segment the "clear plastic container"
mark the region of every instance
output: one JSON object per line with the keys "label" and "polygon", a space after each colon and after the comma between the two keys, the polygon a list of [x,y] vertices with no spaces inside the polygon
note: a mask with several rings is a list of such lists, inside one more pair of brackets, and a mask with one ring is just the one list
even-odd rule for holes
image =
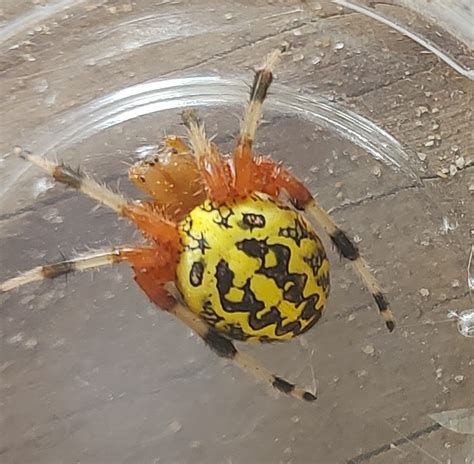
{"label": "clear plastic container", "polygon": [[[274,371],[320,392],[318,401],[311,406],[271,394],[241,372],[217,359],[196,336],[166,313],[156,310],[134,283],[130,270],[123,266],[32,285],[0,297],[2,401],[4,423],[0,435],[1,462],[248,463],[368,462],[367,453],[389,462],[430,462],[422,450],[445,460],[469,455],[468,443],[458,436],[442,434],[426,415],[456,401],[459,408],[469,388],[465,339],[457,332],[455,319],[449,319],[446,298],[466,297],[464,265],[467,247],[450,211],[432,200],[437,188],[423,184],[427,166],[414,153],[373,120],[364,98],[350,105],[336,100],[340,93],[355,95],[373,82],[382,82],[384,62],[367,65],[374,42],[340,27],[341,8],[333,4],[313,5],[309,10],[299,2],[239,4],[220,2],[156,2],[146,0],[132,4],[96,1],[4,2],[0,35],[1,94],[5,96],[4,116],[0,122],[0,200],[1,280],[40,264],[83,251],[139,242],[140,234],[129,224],[75,192],[53,184],[45,174],[12,155],[14,145],[76,165],[128,195],[138,196],[126,179],[127,166],[157,149],[164,134],[184,134],[179,115],[182,108],[194,106],[205,120],[208,132],[226,152],[232,149],[252,76],[251,68],[284,38],[296,43],[279,68],[258,134],[257,149],[291,166],[359,246],[388,293],[400,328],[389,337],[370,297],[350,267],[339,258],[325,239],[331,261],[332,292],[325,316],[300,342],[266,345],[238,345]],[[394,66],[410,67],[406,55],[393,53]],[[410,438],[395,449],[376,450],[402,437]],[[344,57],[349,68],[338,68],[337,62]],[[381,42],[379,25],[371,33]]]}

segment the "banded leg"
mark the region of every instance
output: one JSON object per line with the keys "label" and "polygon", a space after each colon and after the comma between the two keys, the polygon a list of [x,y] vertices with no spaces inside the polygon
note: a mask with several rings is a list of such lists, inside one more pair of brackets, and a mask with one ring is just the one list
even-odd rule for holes
{"label": "banded leg", "polygon": [[235,171],[234,187],[239,196],[244,196],[254,190],[252,187],[254,180],[254,163],[252,151],[253,144],[256,132],[262,113],[262,106],[273,78],[273,70],[278,63],[285,49],[283,47],[274,51],[267,56],[261,69],[256,72],[251,89],[249,102],[245,111],[244,118],[242,122],[238,143],[233,155]]}
{"label": "banded leg", "polygon": [[47,172],[57,181],[80,191],[101,204],[110,208],[120,215],[124,215],[123,211],[130,203],[125,197],[112,191],[105,186],[100,184],[88,176],[79,169],[75,169],[67,165],[60,163],[55,163],[43,157],[24,151],[18,147],[15,151],[22,158],[29,161]]}
{"label": "banded leg", "polygon": [[113,210],[119,215],[126,217],[133,222],[147,235],[162,244],[169,244],[168,248],[177,247],[179,243],[179,236],[176,225],[164,217],[161,209],[152,203],[140,202],[132,202],[120,194],[112,191],[104,185],[100,184],[79,169],[74,169],[68,165],[55,163],[43,157],[26,152],[22,152],[20,149],[15,150],[20,156],[36,165],[46,171],[57,181],[80,191],[99,203],[108,207]]}
{"label": "banded leg", "polygon": [[315,395],[291,383],[280,377],[273,374],[268,370],[260,365],[257,361],[247,354],[239,352],[231,341],[214,330],[185,306],[177,302],[176,298],[173,296],[174,290],[170,289],[166,295],[167,301],[164,303],[164,297],[162,292],[157,295],[156,283],[151,276],[152,272],[145,272],[136,277],[137,282],[153,303],[154,303],[171,313],[203,339],[203,340],[218,356],[231,361],[240,368],[254,377],[256,381],[268,384],[279,391],[299,399],[307,401],[313,401],[317,399]]}
{"label": "banded leg", "polygon": [[281,166],[274,164],[271,160],[262,158],[257,161],[258,171],[263,183],[261,191],[277,197],[282,188],[289,194],[290,200],[297,209],[302,210],[324,228],[340,255],[351,261],[354,268],[361,277],[364,283],[371,293],[384,320],[389,331],[393,332],[395,325],[392,312],[377,280],[370,270],[366,262],[361,256],[357,247],[328,214],[317,202],[301,181]]}
{"label": "banded leg", "polygon": [[317,399],[316,395],[297,386],[280,377],[275,375],[261,365],[252,357],[245,353],[239,352],[231,341],[210,327],[203,321],[184,306],[177,304],[168,310],[200,336],[207,345],[212,350],[220,357],[230,360],[234,364],[254,377],[256,381],[270,385],[277,390],[298,399],[311,402]]}
{"label": "banded leg", "polygon": [[230,360],[234,364],[255,378],[256,381],[270,385],[277,390],[300,400],[313,401],[317,399],[316,395],[297,386],[274,374],[264,367],[259,364],[253,357],[236,349],[234,345],[228,338],[224,337],[206,324],[206,323],[184,306],[180,304],[175,304],[169,311],[201,337],[209,348],[220,357]]}
{"label": "banded leg", "polygon": [[198,167],[207,186],[209,198],[220,203],[224,202],[231,197],[231,182],[230,173],[216,145],[210,142],[206,137],[204,126],[194,110],[184,110],[182,113],[182,120],[187,129],[188,134],[197,162]]}
{"label": "banded leg", "polygon": [[360,255],[358,248],[322,207],[317,203],[315,199],[311,199],[304,207],[304,211],[323,227],[338,251],[343,257],[351,261],[353,266],[360,276],[372,295],[389,331],[392,332],[396,326],[387,300],[376,278],[370,270],[368,264]]}
{"label": "banded leg", "polygon": [[7,292],[33,282],[47,279],[51,279],[74,272],[87,270],[115,264],[125,261],[127,261],[138,269],[147,266],[151,266],[157,262],[157,250],[154,248],[144,248],[123,247],[119,248],[114,248],[108,251],[99,251],[86,254],[54,263],[36,267],[4,282],[0,284],[0,293]]}

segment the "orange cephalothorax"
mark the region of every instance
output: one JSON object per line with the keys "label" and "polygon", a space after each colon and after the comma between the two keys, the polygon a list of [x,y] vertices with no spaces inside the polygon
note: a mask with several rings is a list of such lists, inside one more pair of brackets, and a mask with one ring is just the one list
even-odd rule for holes
{"label": "orange cephalothorax", "polygon": [[199,171],[194,157],[184,143],[178,137],[169,137],[165,142],[164,148],[154,156],[150,156],[132,166],[129,171],[129,178],[138,188],[159,202],[165,215],[175,220],[180,220],[197,205],[205,200],[205,191],[203,179]]}

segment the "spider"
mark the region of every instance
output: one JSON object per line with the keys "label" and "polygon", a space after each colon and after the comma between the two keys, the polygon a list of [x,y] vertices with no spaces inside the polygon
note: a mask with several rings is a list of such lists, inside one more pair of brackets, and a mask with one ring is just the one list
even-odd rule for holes
{"label": "spider", "polygon": [[6,292],[34,281],[53,278],[73,272],[124,262],[131,266],[136,282],[155,305],[175,316],[196,333],[220,357],[230,360],[255,378],[281,392],[306,401],[315,401],[316,395],[272,373],[248,355],[236,350],[233,340],[266,342],[291,339],[309,330],[321,318],[329,293],[329,263],[321,241],[304,213],[321,225],[342,257],[350,261],[372,295],[389,331],[395,329],[392,313],[377,281],[360,255],[357,247],[317,202],[301,181],[281,164],[253,151],[253,142],[262,111],[262,106],[273,78],[273,70],[285,50],[281,47],[267,56],[262,67],[256,72],[235,148],[231,154],[225,155],[206,136],[204,127],[194,110],[185,110],[182,114],[191,148],[179,136],[166,137],[162,150],[157,155],[138,162],[129,169],[129,179],[152,199],[145,201],[133,201],[97,182],[79,170],[18,149],[18,154],[49,173],[55,180],[79,191],[131,221],[143,232],[146,244],[94,252],[34,268],[0,284],[0,292]]}

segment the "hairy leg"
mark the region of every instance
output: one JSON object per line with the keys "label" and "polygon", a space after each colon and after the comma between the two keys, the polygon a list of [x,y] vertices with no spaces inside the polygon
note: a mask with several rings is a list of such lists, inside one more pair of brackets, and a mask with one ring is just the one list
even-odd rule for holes
{"label": "hairy leg", "polygon": [[383,318],[390,332],[394,329],[395,325],[387,300],[377,280],[370,270],[366,262],[361,256],[357,247],[322,207],[318,203],[300,180],[281,166],[274,163],[269,159],[261,157],[257,162],[257,174],[260,184],[258,190],[277,198],[281,190],[286,191],[293,205],[307,214],[323,227],[341,256],[351,261],[354,268],[372,295]]}
{"label": "hairy leg", "polygon": [[175,253],[179,244],[179,236],[176,224],[165,217],[161,208],[153,203],[132,201],[120,194],[112,191],[108,187],[97,182],[79,169],[74,169],[66,164],[56,163],[39,156],[17,150],[22,157],[46,171],[57,181],[80,191],[97,202],[114,210],[117,214],[128,218],[156,243],[161,244],[168,250],[172,247],[176,248]]}
{"label": "hairy leg", "polygon": [[254,377],[256,381],[269,385],[281,392],[301,400],[311,401],[318,399],[314,394],[299,387],[276,375],[258,363],[254,358],[247,354],[237,350],[232,342],[210,327],[187,308],[179,304],[177,304],[169,311],[199,335],[204,341],[218,356],[229,360],[240,368]]}
{"label": "hairy leg", "polygon": [[267,369],[262,366],[252,357],[244,353],[239,352],[231,341],[209,326],[185,306],[177,301],[179,297],[176,293],[174,288],[157,288],[152,277],[153,270],[136,275],[137,282],[150,299],[150,300],[176,317],[203,339],[204,342],[220,357],[229,360],[243,370],[247,372],[255,378],[255,380],[271,386],[279,391],[299,399],[310,401],[316,400],[316,395],[301,388],[272,373]]}
{"label": "hairy leg", "polygon": [[232,197],[231,176],[227,166],[216,145],[210,142],[206,137],[204,126],[199,119],[194,110],[185,110],[182,114],[183,122],[187,129],[189,138],[196,158],[198,167],[207,187],[208,197],[212,200],[221,203]]}
{"label": "hairy leg", "polygon": [[133,266],[138,269],[154,265],[160,261],[157,250],[152,247],[119,247],[104,251],[97,251],[62,260],[57,262],[36,267],[4,282],[0,284],[0,293],[7,292],[33,282],[47,279],[51,279],[75,272],[79,271],[83,271],[116,264],[124,261],[128,262]]}
{"label": "hairy leg", "polygon": [[254,185],[254,159],[252,149],[256,131],[262,114],[262,106],[273,78],[273,70],[285,49],[281,48],[274,51],[267,56],[261,69],[256,72],[250,94],[250,98],[244,114],[239,137],[233,156],[235,174],[234,183],[234,187],[238,196],[245,196],[255,190]]}

